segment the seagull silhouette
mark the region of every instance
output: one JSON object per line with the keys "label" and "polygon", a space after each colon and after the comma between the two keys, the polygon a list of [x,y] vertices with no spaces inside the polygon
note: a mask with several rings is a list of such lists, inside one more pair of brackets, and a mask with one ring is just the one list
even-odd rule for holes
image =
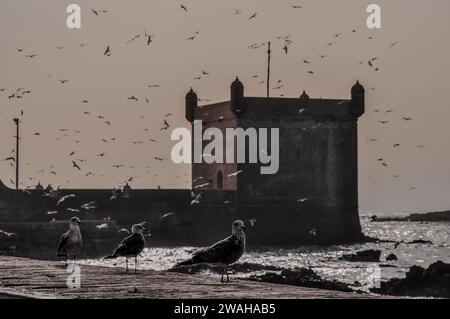
{"label": "seagull silhouette", "polygon": [[72,163],[73,167],[79,170],[81,170],[81,169],[78,164],[74,161],[72,161]]}
{"label": "seagull silhouette", "polygon": [[111,54],[110,46],[108,45],[104,53],[105,56],[110,56]]}
{"label": "seagull silhouette", "polygon": [[222,273],[221,282],[224,282],[224,274],[226,274],[227,282],[230,282],[227,269],[228,265],[232,264],[238,261],[244,253],[246,244],[246,237],[244,231],[246,228],[244,222],[240,220],[237,220],[232,223],[232,235],[220,241],[205,249],[199,251],[193,254],[192,258],[189,259],[176,264],[175,267],[199,264],[207,264],[221,267]]}

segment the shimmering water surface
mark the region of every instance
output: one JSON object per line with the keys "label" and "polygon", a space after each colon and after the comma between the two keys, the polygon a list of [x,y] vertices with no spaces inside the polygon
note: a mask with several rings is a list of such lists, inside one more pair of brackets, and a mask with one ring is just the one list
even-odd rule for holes
{"label": "shimmering water surface", "polygon": [[[369,243],[354,245],[341,245],[326,247],[308,246],[286,249],[260,249],[247,251],[239,262],[246,262],[261,265],[261,269],[250,272],[233,274],[238,277],[247,277],[253,274],[265,273],[264,266],[273,266],[290,269],[298,267],[309,267],[325,279],[333,279],[350,284],[356,281],[363,283],[375,267],[379,267],[382,281],[394,277],[404,277],[405,272],[413,265],[425,267],[439,260],[450,263],[450,223],[374,222],[370,222],[368,216],[362,216],[361,221],[364,233],[369,236],[385,240],[403,242],[394,250],[394,243]],[[195,247],[179,247],[175,248],[146,248],[139,260],[139,269],[145,269],[164,270],[169,269],[177,262],[189,258],[192,253],[199,249]],[[377,263],[345,262],[338,259],[343,255],[366,249],[377,249],[382,251],[381,262]],[[82,263],[117,267],[125,267],[125,262],[122,257],[116,260],[83,260]],[[430,241],[434,244],[405,244],[418,239]],[[385,262],[386,256],[392,253],[398,256],[398,261]],[[133,268],[133,261],[129,264]],[[204,275],[211,275],[208,271]],[[246,240],[251,241],[251,237]]]}

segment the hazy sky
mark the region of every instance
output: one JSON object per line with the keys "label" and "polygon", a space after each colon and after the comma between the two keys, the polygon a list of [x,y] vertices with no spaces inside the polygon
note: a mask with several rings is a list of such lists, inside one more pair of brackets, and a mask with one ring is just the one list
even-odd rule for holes
{"label": "hazy sky", "polygon": [[[190,167],[152,160],[154,156],[170,158],[170,131],[160,131],[165,114],[174,113],[168,119],[172,127],[189,126],[184,117],[184,96],[191,85],[201,98],[219,101],[229,99],[229,85],[237,74],[243,82],[247,96],[264,96],[265,85],[258,84],[264,77],[266,65],[265,48],[253,50],[247,46],[271,40],[273,44],[272,66],[273,82],[282,80],[283,88],[272,92],[272,96],[281,95],[296,97],[305,89],[311,97],[349,98],[351,87],[358,78],[366,88],[366,114],[359,120],[359,143],[360,205],[362,211],[389,212],[415,212],[450,209],[450,98],[450,45],[448,33],[450,29],[450,2],[446,0],[421,1],[417,0],[377,1],[345,0],[338,1],[208,0],[62,1],[0,0],[0,89],[5,89],[0,95],[0,159],[10,156],[15,144],[13,119],[22,109],[22,182],[26,185],[40,183],[74,187],[93,187],[110,188],[135,175],[132,187],[184,188],[190,185]],[[382,30],[369,30],[366,25],[366,6],[376,2],[382,7]],[[82,29],[66,28],[66,6],[75,2],[82,7]],[[5,160],[0,165],[0,179],[9,186],[15,170]],[[18,87],[33,91],[20,99],[7,99]],[[287,56],[283,51],[283,42],[275,37],[288,35],[292,41]],[[154,35],[153,42],[147,47],[143,32]],[[374,63],[378,73],[366,63],[374,57],[379,57]],[[73,169],[71,159],[76,159],[83,171]],[[96,17],[90,8],[109,11]],[[103,53],[109,44],[113,53],[106,58]],[[193,80],[203,72],[211,73],[200,80]],[[138,34],[142,36],[131,43],[125,43]],[[388,167],[381,166],[378,158],[383,158]],[[292,9],[290,5],[302,5],[303,9]],[[191,41],[186,39],[198,31],[198,35]],[[124,168],[111,168],[115,164],[125,164]],[[160,88],[148,88],[152,84],[159,84]],[[403,121],[402,117],[411,117],[413,121]],[[184,4],[189,12],[181,9],[179,4]],[[84,176],[89,170],[97,175]],[[127,100],[134,95],[139,101]],[[235,15],[234,9],[240,10],[242,14]],[[257,11],[257,18],[248,20]],[[69,80],[64,85],[58,80]],[[35,58],[25,57],[37,53]],[[390,121],[383,125],[377,121]],[[303,58],[312,64],[302,63]]]}

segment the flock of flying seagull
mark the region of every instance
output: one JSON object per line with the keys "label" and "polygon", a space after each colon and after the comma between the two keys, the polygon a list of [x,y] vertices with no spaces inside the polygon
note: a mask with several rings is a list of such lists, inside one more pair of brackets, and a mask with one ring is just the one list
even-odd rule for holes
{"label": "flock of flying seagull", "polygon": [[[245,224],[239,220],[232,223],[232,235],[205,249],[194,254],[191,259],[181,262],[175,266],[189,265],[197,263],[206,263],[220,266],[223,270],[221,281],[224,281],[224,273],[228,279],[227,266],[239,260],[245,250]],[[135,272],[137,268],[137,257],[145,247],[145,236],[148,230],[145,222],[131,226],[131,234],[122,241],[110,256],[104,258],[111,259],[119,257],[125,257],[128,271],[128,258],[135,258]],[[70,226],[68,231],[62,235],[59,241],[57,255],[64,257],[72,256],[74,260],[82,245],[82,238],[80,228],[81,220],[77,217],[72,217],[70,221]],[[0,93],[4,93],[9,101],[21,100],[32,94],[32,90],[23,87],[15,89],[0,88]],[[135,34],[125,42],[126,46],[133,42],[143,40],[146,46],[150,46],[154,41],[155,36],[145,30],[143,34]],[[284,54],[292,54],[291,46],[294,42],[290,35],[283,35],[275,38]],[[74,170],[83,171],[87,160],[77,157],[77,150],[73,150],[67,156]],[[373,57],[357,62],[361,65],[365,65],[374,72],[381,72],[380,57]],[[58,130],[61,136],[57,136],[54,140],[61,140],[82,133],[80,130],[73,130],[66,128],[62,128]],[[314,70],[314,60],[304,56],[300,61],[306,67],[305,72],[311,75],[317,74]],[[102,122],[108,127],[114,124],[102,114],[94,115],[91,111],[85,110],[82,115],[93,117]],[[79,208],[68,208],[67,210],[75,213],[96,208],[96,202],[82,204]],[[28,59],[39,59],[39,54],[20,48],[16,51]],[[324,50],[331,48],[345,34],[341,32],[332,35],[333,40],[326,43]],[[170,128],[169,118],[173,114],[167,113],[161,121],[160,131],[166,131]],[[130,102],[144,101],[150,105],[150,98],[131,95],[125,98]],[[103,51],[105,58],[114,55],[113,45],[109,43]],[[250,50],[257,50],[266,47],[267,43],[253,43],[246,47]],[[12,166],[15,165],[14,149],[10,155],[1,160]],[[46,173],[57,176],[57,169],[52,163],[48,170],[41,170],[37,173]],[[192,205],[200,203],[202,194],[191,192]],[[108,10],[100,9],[91,9],[91,13],[98,17],[108,13]],[[209,72],[203,70],[193,80],[198,81],[210,76]],[[187,41],[195,41],[202,31],[196,31],[187,36]],[[376,109],[375,113],[392,116],[396,111]],[[330,55],[329,51],[316,54],[319,61],[327,59]],[[283,80],[278,80],[272,90],[279,91],[284,87]],[[383,168],[391,166],[384,158],[380,158],[376,160]],[[115,137],[101,138],[102,143],[107,144],[117,141]],[[57,206],[75,195],[69,194],[58,199]],[[258,19],[258,12],[253,12],[248,15],[249,22]],[[70,85],[70,80],[61,78],[56,81],[61,85]],[[201,183],[201,177],[199,177],[200,181],[194,188],[199,189],[206,187],[210,183]],[[146,84],[149,89],[156,89],[160,87],[159,83]],[[393,119],[384,119],[377,122],[381,125],[389,124]],[[262,85],[266,82],[258,75],[251,75]],[[120,183],[122,184],[133,181],[138,176],[131,176]],[[406,123],[414,120],[408,116],[404,116],[400,119]],[[108,152],[100,151],[95,157],[104,158]],[[245,15],[240,9],[233,9],[234,15]],[[191,10],[185,5],[181,4],[180,9],[187,13]],[[113,164],[112,168],[119,169],[125,167],[125,164]],[[160,156],[153,156],[154,161],[162,161],[167,160]],[[387,47],[391,49],[398,45],[400,41],[395,41]],[[304,8],[300,5],[292,5],[289,7],[296,10]],[[146,143],[142,140],[131,141],[134,145]],[[397,149],[402,147],[402,143],[395,143],[392,148]],[[81,103],[86,106],[91,102],[87,99],[82,99]],[[14,234],[0,230],[0,233],[9,237]],[[378,142],[378,138],[367,138],[367,142]],[[108,224],[97,225],[98,229],[108,228]],[[97,175],[86,169],[85,176]],[[303,204],[308,198],[301,198],[296,201]],[[49,191],[47,196],[56,196],[56,192]],[[73,142],[77,144],[83,143],[77,137]],[[229,177],[237,176],[242,170],[229,175]],[[157,139],[149,138],[150,143],[157,143]],[[425,149],[427,145],[416,145],[420,149]],[[137,173],[137,167],[131,166],[133,173]],[[354,35],[358,31],[354,29],[348,32]],[[56,210],[47,213],[48,215],[57,214]],[[41,132],[34,132],[34,136],[41,136]],[[81,43],[79,47],[86,47],[87,43]],[[57,50],[63,50],[63,46],[56,46]],[[145,166],[146,172],[149,172],[150,166]],[[210,100],[199,98],[199,102]],[[160,218],[166,217],[173,213],[168,213]],[[127,229],[122,229],[121,232],[128,233]],[[369,36],[368,41],[373,40],[373,36]],[[20,116],[24,116],[24,112],[20,110]],[[418,187],[410,187],[410,190],[414,190]],[[37,180],[31,176],[30,181]],[[251,220],[252,225],[257,220]],[[374,87],[369,90],[375,90],[378,88]],[[149,132],[148,127],[144,131]]]}
{"label": "flock of flying seagull", "polygon": [[[222,271],[221,282],[224,282],[224,275],[226,275],[226,282],[230,282],[227,267],[238,261],[244,253],[246,244],[246,238],[244,230],[247,228],[242,220],[237,220],[232,223],[232,231],[231,235],[219,241],[207,248],[198,251],[190,258],[176,264],[175,267],[185,266],[189,266],[197,264],[207,264],[213,266],[220,267]],[[114,259],[120,257],[124,257],[126,261],[126,271],[128,271],[128,258],[134,258],[134,271],[137,272],[137,257],[141,254],[145,247],[145,238],[148,231],[146,221],[138,224],[134,224],[131,229],[131,234],[122,240],[111,255],[104,257],[105,260],[110,259]],[[81,249],[83,242],[80,227],[82,223],[78,217],[71,217],[69,224],[69,230],[61,236],[58,243],[57,254],[58,257],[64,257],[67,266],[67,257],[72,257],[75,264],[76,255]]]}
{"label": "flock of flying seagull", "polygon": [[[69,159],[72,166],[75,170],[79,171],[83,170],[86,177],[95,176],[94,172],[88,170],[84,171],[86,159],[76,157],[76,151],[72,151],[69,155]],[[14,100],[21,99],[32,93],[32,90],[24,88],[18,88],[7,93],[8,100]],[[151,45],[155,36],[150,34],[145,30],[143,34],[136,34],[124,43],[127,45],[140,39],[144,39],[147,46]],[[290,35],[285,35],[281,36],[277,36],[275,40],[281,41],[281,50],[286,54],[291,52],[290,47],[294,41]],[[366,64],[369,68],[375,72],[379,72],[381,68],[379,64],[380,60],[378,57],[373,57],[363,61],[359,61],[359,64]],[[78,134],[83,133],[79,130],[72,130],[65,128],[58,129],[62,135],[54,138],[58,141],[71,136],[71,134]],[[314,60],[306,57],[301,59],[301,63],[307,66],[306,73],[313,75],[316,73],[313,68]],[[106,119],[104,114],[93,115],[91,111],[86,110],[82,112],[86,116],[96,116],[98,120],[103,121],[104,125],[110,127],[112,124],[111,120]],[[328,41],[324,48],[329,48],[335,45],[339,38],[344,37],[344,32],[340,32],[332,34],[333,41]],[[132,95],[125,98],[129,101],[135,102],[144,101],[149,105],[151,100],[147,97],[139,97]],[[170,125],[168,119],[172,114],[168,113],[164,117],[160,131],[165,131],[169,129]],[[109,10],[91,8],[91,13],[97,17],[108,14]],[[39,55],[35,53],[29,53],[20,47],[17,52],[23,54],[26,58],[33,59],[37,58]],[[11,155],[6,157],[2,161],[14,166],[14,150],[12,150]],[[253,43],[246,48],[256,50],[266,46],[266,43]],[[108,144],[117,141],[116,137],[101,138],[101,143]],[[200,75],[193,78],[193,80],[201,80],[205,77],[210,76],[209,72],[202,70]],[[104,56],[111,56],[113,53],[112,46],[110,43],[103,52]],[[272,90],[277,91],[282,89],[284,85],[282,80],[278,80]],[[258,12],[252,12],[248,14],[248,20],[252,21],[258,18]],[[53,164],[47,171],[47,174],[57,176],[57,171]],[[197,30],[186,39],[190,41],[195,39],[201,33]],[[191,10],[184,4],[180,4],[179,9],[187,13]],[[289,5],[289,8],[296,10],[304,9],[303,5]],[[147,84],[147,87],[152,89],[161,87],[158,83]],[[321,53],[317,55],[320,60],[326,59],[330,54]],[[70,83],[68,79],[57,79],[62,86]],[[233,15],[244,15],[241,9],[233,9]],[[104,158],[108,152],[103,151],[96,155],[97,158]],[[161,156],[153,156],[154,161],[163,161],[166,159]],[[390,165],[383,159],[378,160],[384,168]],[[391,49],[398,45],[400,41],[395,41],[387,47]],[[131,141],[134,145],[145,144],[144,140]],[[123,164],[113,164],[112,167],[117,169],[125,167]],[[72,143],[79,144],[84,142],[77,137]],[[380,120],[379,123],[383,125],[388,124],[390,120]],[[412,117],[403,117],[402,120],[408,122],[412,121]],[[87,99],[82,99],[82,104],[87,105],[91,102]],[[37,182],[36,177],[29,177],[29,182]],[[149,138],[150,143],[158,143],[157,139]],[[374,138],[368,138],[369,143],[379,141]],[[394,146],[395,150],[401,147],[401,143],[396,143]],[[134,175],[137,174],[136,167],[131,167]],[[0,88],[0,93],[5,92],[8,88]],[[260,75],[252,75],[252,78],[259,79]],[[41,132],[35,132],[34,136],[41,136]],[[393,113],[393,110],[387,110],[384,114]],[[260,85],[264,84],[265,80],[258,80]],[[131,181],[135,176],[129,178],[123,182]],[[354,29],[349,33],[354,34],[358,31]],[[418,148],[425,148],[427,145],[419,145]],[[149,166],[145,166],[146,172],[149,173]],[[198,98],[200,102],[210,100]],[[373,40],[374,36],[370,36],[367,40]],[[84,47],[88,45],[83,43],[79,46]],[[62,50],[63,46],[58,46],[57,49]],[[41,170],[37,173],[44,173],[46,170]],[[149,132],[149,128],[145,128],[145,132]],[[375,110],[375,112],[382,112],[382,110]],[[23,110],[19,113],[23,117]],[[100,178],[105,175],[99,174]],[[141,114],[139,118],[144,118]],[[11,179],[10,183],[15,183]],[[371,88],[372,91],[377,88]],[[279,94],[281,97],[285,94]],[[187,181],[187,173],[185,177]]]}
{"label": "flock of flying seagull", "polygon": [[[105,176],[102,174],[97,174],[85,168],[87,159],[77,157],[77,151],[75,150],[69,153],[69,161],[73,169],[84,173],[85,177],[94,176]],[[32,94],[32,90],[23,87],[15,89],[0,88],[0,93],[5,92],[9,100],[18,100],[23,99],[28,95]],[[290,34],[275,37],[275,40],[280,41],[280,48],[286,55],[291,53],[290,47],[294,41]],[[135,34],[126,41],[127,45],[140,39],[144,40],[147,46],[151,45],[155,36],[145,30],[143,34]],[[381,68],[379,57],[372,57],[358,62],[360,65],[365,65],[374,72],[379,72]],[[73,130],[62,128],[58,131],[63,135],[53,138],[59,140],[83,133],[79,130]],[[306,72],[312,75],[316,74],[313,67],[315,62],[312,58],[303,57],[300,62],[307,67]],[[109,127],[114,124],[102,114],[93,115],[91,111],[85,110],[82,115],[95,117]],[[332,47],[344,36],[344,32],[331,34],[333,41],[327,41],[324,49]],[[28,51],[19,47],[16,52],[23,54],[25,58],[32,59],[38,58],[39,54]],[[125,98],[131,102],[144,101],[150,105],[150,98],[132,95]],[[167,131],[170,126],[168,118],[173,115],[169,113],[163,117],[160,131]],[[58,171],[52,163],[48,169],[38,171],[39,175],[45,173],[56,176]],[[108,14],[109,10],[91,8],[91,13],[97,17]],[[10,155],[1,160],[12,166],[15,166],[14,148]],[[138,177],[136,166],[131,166],[133,176],[127,177],[121,184],[131,181]],[[255,43],[248,46],[247,49],[256,50],[265,47],[267,43]],[[113,44],[108,44],[102,55],[109,57],[113,54]],[[200,80],[211,75],[208,71],[203,70],[192,80]],[[285,86],[280,78],[271,89],[275,91],[280,90]],[[102,137],[101,142],[105,144],[116,142],[117,137]],[[195,31],[186,39],[190,41],[194,40],[200,35],[201,31]],[[250,12],[247,20],[252,21],[258,18],[258,12]],[[384,158],[380,158],[376,160],[384,167],[390,167],[389,163]],[[322,52],[317,55],[319,60],[323,60],[329,57],[330,53]],[[69,79],[56,79],[61,86],[70,84]],[[190,12],[189,7],[181,3],[179,9],[186,13]],[[383,113],[387,115],[395,111],[376,109],[374,113]],[[233,15],[246,15],[241,9],[233,9]],[[108,152],[102,151],[96,154],[96,158],[105,158]],[[393,120],[382,119],[377,122],[381,125],[386,125]],[[146,140],[135,140],[130,142],[135,145],[145,144]],[[395,41],[386,47],[390,50],[398,45],[400,41]],[[153,83],[146,86],[151,89],[159,88],[161,84]],[[166,160],[163,156],[154,156],[153,160],[160,162]],[[296,10],[305,8],[301,5],[290,5],[289,8]],[[412,117],[405,116],[400,119],[406,122],[412,122]],[[124,168],[125,164],[115,164],[111,167],[117,169]],[[259,84],[265,84],[258,74],[251,77],[259,80]],[[393,148],[397,150],[402,147],[402,143],[394,143]],[[72,143],[79,144],[84,142],[79,138],[75,138]],[[82,105],[87,105],[91,102],[87,99],[81,99]],[[157,139],[151,137],[147,140],[152,143],[158,143]],[[29,183],[39,181],[34,177],[29,177]],[[378,142],[377,138],[366,138],[370,142]],[[145,172],[150,174],[150,166],[145,166]],[[349,30],[349,34],[356,34],[357,29]],[[421,149],[426,148],[426,145],[418,145],[417,148]],[[41,136],[41,132],[34,132],[34,136]],[[375,36],[369,36],[368,41],[373,40]],[[81,43],[80,47],[86,47],[87,43]],[[57,50],[62,50],[63,46],[57,46]],[[200,102],[210,100],[198,98]],[[24,116],[23,109],[19,115]],[[149,128],[145,128],[145,132],[149,132]],[[187,181],[187,173],[184,177]],[[411,187],[411,191],[417,187]],[[374,87],[369,90],[378,89]],[[11,178],[10,182],[15,183]],[[144,118],[141,114],[139,118]],[[176,178],[181,178],[177,174]],[[159,176],[155,173],[154,177]],[[398,178],[399,174],[394,176]]]}

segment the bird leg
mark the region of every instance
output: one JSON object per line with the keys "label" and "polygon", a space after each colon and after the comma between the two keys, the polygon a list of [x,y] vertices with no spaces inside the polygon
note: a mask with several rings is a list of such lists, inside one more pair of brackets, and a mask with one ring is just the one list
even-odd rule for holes
{"label": "bird leg", "polygon": [[227,266],[225,266],[225,270],[227,279],[227,283],[229,283],[230,282],[228,272],[227,270]]}
{"label": "bird leg", "polygon": [[128,258],[126,258],[126,271],[128,271]]}
{"label": "bird leg", "polygon": [[137,256],[135,256],[135,275],[137,271]]}
{"label": "bird leg", "polygon": [[75,264],[76,257],[76,253],[74,251],[73,256],[73,264]]}
{"label": "bird leg", "polygon": [[65,256],[65,266],[68,266],[67,257],[67,253]]}
{"label": "bird leg", "polygon": [[225,282],[224,281],[224,268],[223,267],[221,268],[222,270],[221,283]]}

